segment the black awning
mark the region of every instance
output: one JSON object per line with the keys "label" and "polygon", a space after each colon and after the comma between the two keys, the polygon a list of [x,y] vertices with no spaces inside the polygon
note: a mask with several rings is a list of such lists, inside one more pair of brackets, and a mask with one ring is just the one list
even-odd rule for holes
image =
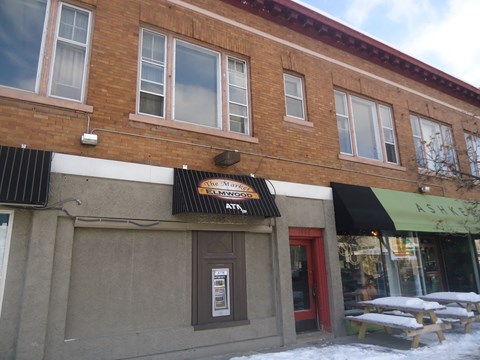
{"label": "black awning", "polygon": [[250,177],[189,170],[179,169],[174,169],[173,208],[172,214],[191,213],[224,214],[250,216],[279,217],[280,213],[270,192],[264,179]]}
{"label": "black awning", "polygon": [[370,187],[356,186],[336,183],[332,183],[335,217],[337,233],[342,234],[352,234],[369,233],[373,230],[395,230],[395,226],[391,218]]}
{"label": "black awning", "polygon": [[0,203],[19,204],[39,206],[46,206],[48,199],[48,195],[52,153],[47,151],[0,146]]}

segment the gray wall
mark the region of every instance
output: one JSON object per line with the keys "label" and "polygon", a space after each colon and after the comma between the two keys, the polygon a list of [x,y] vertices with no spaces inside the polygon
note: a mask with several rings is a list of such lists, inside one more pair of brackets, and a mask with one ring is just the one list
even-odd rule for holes
{"label": "gray wall", "polygon": [[[214,354],[277,346],[294,342],[296,338],[292,304],[288,226],[324,228],[332,314],[342,314],[335,304],[341,304],[341,286],[333,219],[333,206],[330,202],[280,197],[276,200],[282,214],[282,218],[270,219],[188,215],[173,217],[171,213],[172,190],[170,186],[52,174],[50,204],[67,199],[65,203],[56,204],[57,210],[38,211],[16,210],[5,293],[4,310],[0,325],[0,359],[113,359],[163,354],[162,359],[194,358]],[[191,324],[192,254],[192,230],[217,230],[246,231],[247,298],[249,325],[219,329],[194,331]],[[120,220],[159,220],[158,226],[144,228]],[[341,331],[338,322],[334,320],[334,331]],[[80,198],[81,206],[69,199]]]}

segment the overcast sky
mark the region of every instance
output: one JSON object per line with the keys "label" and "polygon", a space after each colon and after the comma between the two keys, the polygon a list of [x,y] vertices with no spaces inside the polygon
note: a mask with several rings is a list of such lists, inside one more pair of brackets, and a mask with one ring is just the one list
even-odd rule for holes
{"label": "overcast sky", "polygon": [[480,87],[480,0],[293,0],[317,9],[343,23],[434,67],[477,87]]}

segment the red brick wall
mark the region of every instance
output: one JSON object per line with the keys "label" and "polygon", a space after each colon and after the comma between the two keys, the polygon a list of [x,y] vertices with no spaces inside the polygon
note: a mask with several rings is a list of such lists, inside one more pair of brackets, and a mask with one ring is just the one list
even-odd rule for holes
{"label": "red brick wall", "polygon": [[[80,112],[0,97],[0,144],[18,146],[23,143],[32,148],[46,149],[64,153],[179,168],[185,163],[192,169],[251,174],[272,179],[328,186],[331,181],[416,192],[419,183],[409,117],[412,112],[453,126],[455,141],[460,150],[464,150],[463,129],[468,116],[435,102],[321,59],[162,0],[98,0],[85,2],[94,5],[93,33],[86,104],[93,106],[90,128],[99,128],[222,148],[236,149],[243,152],[241,162],[233,167],[223,169],[213,165],[213,157],[220,151],[208,148],[97,131],[99,142],[96,148],[80,145],[80,137],[86,131],[87,115]],[[142,26],[177,36],[204,46],[242,56],[249,60],[253,136],[258,139],[258,144],[153,125],[129,120],[129,114],[135,113],[138,59],[139,30]],[[392,105],[401,165],[396,169],[338,159],[339,149],[333,94],[334,86]],[[480,113],[478,108],[350,54],[316,41],[215,0],[191,0],[187,2],[299,45],[321,54],[369,72],[469,112]],[[308,120],[314,124],[312,129],[283,121],[285,110],[284,102],[283,75],[285,70],[301,74],[305,79]],[[433,195],[458,196],[453,185],[430,178]],[[463,171],[469,172],[468,164],[462,164]]]}

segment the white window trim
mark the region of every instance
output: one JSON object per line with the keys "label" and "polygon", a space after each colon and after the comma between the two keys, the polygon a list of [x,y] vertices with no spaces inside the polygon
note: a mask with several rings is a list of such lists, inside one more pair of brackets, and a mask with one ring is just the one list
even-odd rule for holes
{"label": "white window trim", "polygon": [[[284,92],[285,108],[286,118],[288,118],[306,121],[306,113],[304,85],[304,81],[303,77],[293,75],[288,73],[284,73]],[[287,105],[287,98],[292,98],[296,100],[300,100],[301,101],[302,109],[302,117],[300,117],[288,114]],[[289,94],[287,94],[286,87],[286,81],[288,78],[292,79],[296,81],[299,81],[299,88],[301,92],[301,97],[294,96]]]}
{"label": "white window trim", "polygon": [[[437,126],[440,131],[439,135],[441,140],[440,146],[445,146],[446,144],[445,136],[444,132],[441,128],[445,128],[449,130],[452,137],[451,141],[453,146],[455,166],[456,170],[458,170],[459,166],[458,156],[455,147],[455,142],[453,136],[453,130],[451,126],[443,124],[443,123],[419,116],[415,114],[410,114],[410,118],[414,117],[418,125],[420,136],[413,134],[413,128],[412,131],[413,137],[420,138],[422,146],[422,151],[423,159],[425,163],[425,167],[418,166],[418,158],[417,161],[417,165],[420,170],[428,173],[431,172],[437,172],[440,170],[434,169],[435,170],[430,169],[429,164],[428,154],[425,145],[427,141],[424,136],[422,126],[422,122],[428,122],[434,124],[434,126]],[[444,174],[442,170],[442,175],[453,175],[450,173],[445,173]],[[448,158],[448,154],[444,153],[445,158]]]}
{"label": "white window trim", "polygon": [[[243,59],[233,56],[227,55],[226,54],[224,63],[225,63],[226,92],[228,108],[227,115],[227,126],[229,132],[233,132],[246,135],[250,134],[250,114],[249,93],[250,95],[249,86],[249,69],[247,61]],[[230,101],[230,93],[229,89],[230,85],[228,70],[228,62],[230,58],[236,61],[243,62],[245,65],[245,73],[246,83],[245,87],[246,95],[246,104],[242,104],[234,102],[235,101]],[[231,130],[231,126],[230,115],[231,117],[230,105],[231,103],[236,104],[240,106],[246,106],[247,110],[246,122],[245,127],[245,133],[241,133]],[[236,85],[231,86],[242,88]]]}
{"label": "white window trim", "polygon": [[[157,31],[147,27],[141,29],[140,35],[143,39],[143,31],[147,31],[165,37],[165,45],[166,49],[165,60],[165,72],[164,117],[157,116],[150,114],[139,112],[140,103],[141,61],[141,42],[139,40],[137,85],[136,92],[136,106],[135,113],[129,113],[129,120],[195,132],[211,134],[211,135],[237,139],[249,142],[258,143],[258,139],[254,138],[251,131],[252,127],[251,102],[249,70],[250,65],[247,59],[237,56],[228,52],[219,51],[183,38],[177,37],[173,34],[163,33]],[[218,117],[217,120],[217,127],[194,123],[177,119],[175,115],[175,75],[176,45],[177,41],[194,48],[207,53],[216,54],[218,57],[218,63],[217,84],[219,100],[217,106]],[[246,124],[244,133],[237,132],[230,129],[230,120],[228,86],[229,86],[228,75],[228,58],[244,62],[246,67],[247,112]]]}
{"label": "white window trim", "polygon": [[[480,177],[480,136],[478,136],[469,132],[464,132],[464,136],[466,144],[467,154],[469,165],[470,170],[473,176]],[[475,168],[475,174],[473,173],[472,168]],[[477,157],[476,159],[472,158],[472,155]]]}
{"label": "white window trim", "polygon": [[[385,138],[383,132],[383,123],[380,111],[380,107],[388,108],[391,114],[393,128],[387,128],[392,130],[394,140],[396,140],[396,133],[394,125],[393,111],[392,107],[383,103],[351,93],[347,91],[339,90],[335,89],[334,92],[341,94],[346,98],[347,115],[339,114],[335,112],[336,116],[340,116],[347,119],[350,131],[349,134],[352,154],[340,151],[340,154],[345,155],[340,157],[344,159],[346,155],[357,159],[380,164],[386,164],[394,166],[400,166],[398,151],[397,140],[394,144],[395,148],[396,162],[389,162],[388,157]],[[364,103],[373,104],[374,111],[374,122],[375,140],[376,144],[381,151],[379,160],[359,155],[357,140],[355,129],[355,117],[353,111],[352,98],[358,99],[359,101]]]}
{"label": "white window trim", "polygon": [[9,218],[7,228],[7,232],[5,242],[5,251],[3,255],[4,259],[2,268],[0,270],[1,275],[0,286],[0,317],[1,319],[2,311],[3,299],[5,294],[5,290],[6,280],[8,265],[10,246],[13,226],[14,215],[14,211],[8,211],[0,210],[0,214],[5,214],[9,215]]}
{"label": "white window trim", "polygon": [[381,143],[383,134],[380,134],[379,127],[379,121],[377,104],[373,101],[362,98],[357,96],[351,95],[350,96],[346,95],[349,101],[349,107],[351,111],[350,117],[351,119],[351,128],[352,134],[356,135],[356,122],[355,115],[353,111],[353,101],[354,99],[365,105],[371,106],[374,110],[373,114],[374,118],[372,119],[373,123],[375,145],[379,150],[382,149],[379,153],[379,158],[371,158],[364,156],[359,155],[358,142],[355,135],[355,153],[357,157],[371,160],[376,161],[384,162],[384,150]]}
{"label": "white window trim", "polygon": [[[166,35],[161,33],[149,30],[145,28],[141,28],[141,32],[140,34],[141,38],[139,42],[138,57],[138,78],[137,85],[136,108],[136,113],[142,115],[146,116],[150,116],[161,119],[166,119],[167,101],[167,96],[166,94],[168,90],[167,80],[168,58],[168,48],[167,43],[168,39]],[[164,96],[163,107],[163,116],[160,116],[147,113],[140,112],[140,93],[143,92],[158,96],[158,94],[151,93],[147,91],[141,91],[142,73],[142,65],[144,60],[142,56],[143,42],[144,37],[143,36],[144,32],[148,32],[155,35],[162,36],[164,39],[164,77],[163,81],[164,91],[163,98]]]}
{"label": "white window trim", "polygon": [[[88,71],[90,62],[91,34],[93,16],[91,11],[83,8],[66,3],[59,2],[56,17],[56,23],[55,27],[54,40],[52,43],[52,54],[49,73],[48,76],[48,96],[54,98],[80,103],[84,103],[85,99],[85,95],[87,88]],[[69,41],[65,39],[59,40],[77,46],[85,46],[85,55],[82,82],[82,86],[80,100],[63,97],[51,94],[56,53],[57,46],[59,39],[58,35],[60,26],[61,14],[63,6],[65,6],[88,13],[88,25],[86,41],[85,45],[73,41]]]}

